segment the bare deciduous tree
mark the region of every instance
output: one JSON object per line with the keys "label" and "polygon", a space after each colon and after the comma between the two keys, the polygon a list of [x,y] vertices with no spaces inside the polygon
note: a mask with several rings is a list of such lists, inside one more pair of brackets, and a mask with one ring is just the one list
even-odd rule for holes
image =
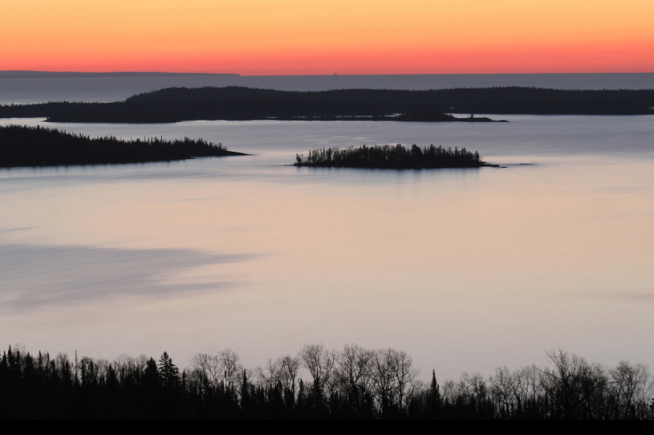
{"label": "bare deciduous tree", "polygon": [[622,410],[628,414],[618,414],[615,418],[645,418],[649,410],[649,401],[652,395],[652,385],[648,367],[642,364],[632,365],[629,362],[621,361],[618,366],[610,371],[611,383],[611,389],[615,398],[616,406],[616,410]]}
{"label": "bare deciduous tree", "polygon": [[345,390],[351,390],[355,388],[360,388],[361,392],[370,393],[372,379],[371,378],[372,370],[371,363],[374,356],[373,352],[353,344],[344,346],[344,350],[337,355],[336,366],[336,374],[342,386]]}
{"label": "bare deciduous tree", "polygon": [[295,395],[296,389],[296,385],[298,378],[299,369],[301,364],[299,358],[287,355],[278,359],[279,375],[279,380],[286,391]]}
{"label": "bare deciduous tree", "polygon": [[229,388],[233,388],[235,384],[241,383],[243,366],[240,363],[240,358],[235,352],[230,349],[226,349],[219,353],[218,357],[220,364],[220,368],[222,372],[223,378],[226,381]]}
{"label": "bare deciduous tree", "polygon": [[490,377],[491,391],[496,403],[501,408],[499,409],[500,415],[505,416],[511,415],[517,405],[518,400],[518,388],[515,381],[519,381],[519,377],[516,376],[505,366],[496,369],[495,375]]}
{"label": "bare deciduous tree", "polygon": [[221,362],[219,357],[214,355],[203,353],[198,353],[192,357],[191,361],[193,372],[198,375],[200,382],[209,386],[215,388],[219,385],[223,378]]}
{"label": "bare deciduous tree", "polygon": [[266,362],[265,366],[257,366],[255,372],[257,377],[263,385],[267,388],[274,388],[279,381],[280,383],[280,366],[279,359],[275,360],[271,358]]}
{"label": "bare deciduous tree", "polygon": [[325,349],[323,344],[315,344],[311,345],[305,345],[300,352],[300,357],[304,366],[308,369],[312,377],[313,387],[316,394],[320,397],[324,397],[324,390],[330,383],[334,374],[334,370],[336,361],[336,356],[335,352]]}
{"label": "bare deciduous tree", "polygon": [[548,357],[555,366],[555,371],[545,370],[542,379],[546,394],[558,405],[554,412],[561,418],[595,418],[599,415],[603,415],[608,411],[604,407],[606,403],[605,398],[609,381],[605,369],[597,364],[590,364],[583,358],[570,354],[560,350],[547,352]]}
{"label": "bare deciduous tree", "polygon": [[419,373],[413,366],[413,360],[406,352],[389,349],[388,355],[395,378],[395,395],[397,398],[397,404],[401,410],[405,407],[405,397],[411,392],[413,384]]}

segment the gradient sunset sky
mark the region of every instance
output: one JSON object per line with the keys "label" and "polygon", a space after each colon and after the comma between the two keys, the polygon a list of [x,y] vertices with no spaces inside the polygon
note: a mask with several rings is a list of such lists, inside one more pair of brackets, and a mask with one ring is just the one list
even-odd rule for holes
{"label": "gradient sunset sky", "polygon": [[358,0],[0,0],[0,70],[99,71],[149,71],[239,73],[245,75],[349,74],[519,73],[556,72],[654,72],[654,0]]}

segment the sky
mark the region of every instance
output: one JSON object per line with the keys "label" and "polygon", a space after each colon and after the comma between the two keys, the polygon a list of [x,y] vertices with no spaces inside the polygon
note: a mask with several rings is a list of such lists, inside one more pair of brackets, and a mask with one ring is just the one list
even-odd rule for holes
{"label": "sky", "polygon": [[654,72],[654,0],[644,0],[360,0],[0,0],[0,70],[99,71],[142,71],[236,73],[247,75],[397,74],[599,72]]}

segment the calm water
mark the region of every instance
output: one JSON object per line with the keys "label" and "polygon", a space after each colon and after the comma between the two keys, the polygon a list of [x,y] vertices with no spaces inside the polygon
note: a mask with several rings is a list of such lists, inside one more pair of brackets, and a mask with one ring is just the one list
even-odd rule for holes
{"label": "calm water", "polygon": [[[46,349],[115,359],[121,353],[159,355],[165,350],[183,367],[196,352],[233,348],[250,368],[315,341],[336,348],[352,341],[366,347],[394,347],[409,352],[426,378],[433,367],[441,377],[457,377],[463,371],[491,372],[497,365],[545,364],[547,349],[561,347],[608,365],[623,359],[654,364],[653,327],[654,199],[654,117],[555,117],[511,116],[507,124],[445,124],[340,122],[193,122],[170,125],[57,125],[68,130],[92,135],[202,137],[254,155],[249,157],[205,159],[166,164],[0,170],[0,345],[22,342],[31,350]],[[506,164],[506,169],[411,171],[321,170],[283,166],[293,161],[296,153],[319,147],[399,142],[464,147],[478,151],[490,162]],[[5,120],[1,123],[39,124],[40,120]]]}

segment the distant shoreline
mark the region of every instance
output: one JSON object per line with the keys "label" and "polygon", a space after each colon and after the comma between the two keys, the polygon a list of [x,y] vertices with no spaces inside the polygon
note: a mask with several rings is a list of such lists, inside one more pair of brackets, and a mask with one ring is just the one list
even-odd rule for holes
{"label": "distant shoreline", "polygon": [[[123,101],[103,103],[56,102],[20,105],[0,105],[0,118],[45,118],[49,122],[106,123],[172,123],[185,121],[214,120],[246,121],[251,120],[295,120],[318,121],[350,120],[367,121],[455,122],[493,122],[488,118],[474,118],[474,114],[519,115],[654,115],[654,90],[584,91],[569,91],[550,89],[518,87],[488,88],[465,88],[419,91],[373,89],[349,89],[322,91],[282,91],[236,86],[195,88],[175,87],[134,95]],[[451,114],[469,114],[470,118],[456,118]]]}

